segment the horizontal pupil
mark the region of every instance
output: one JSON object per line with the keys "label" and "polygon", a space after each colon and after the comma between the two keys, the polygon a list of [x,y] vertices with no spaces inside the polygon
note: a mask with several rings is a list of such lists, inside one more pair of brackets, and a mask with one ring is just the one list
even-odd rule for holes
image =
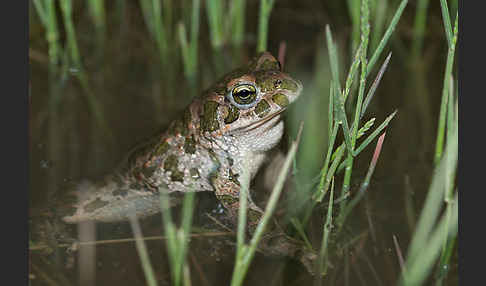
{"label": "horizontal pupil", "polygon": [[248,90],[244,90],[239,92],[238,91],[237,96],[243,99],[245,99],[249,97],[252,93],[252,92]]}

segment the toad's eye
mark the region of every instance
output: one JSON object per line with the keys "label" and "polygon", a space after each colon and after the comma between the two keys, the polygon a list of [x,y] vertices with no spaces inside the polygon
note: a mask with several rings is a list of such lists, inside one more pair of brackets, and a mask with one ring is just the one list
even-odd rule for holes
{"label": "toad's eye", "polygon": [[243,84],[238,86],[237,86],[231,91],[230,96],[230,100],[232,99],[233,102],[240,108],[250,108],[256,100],[257,98],[257,94],[255,86],[254,86],[250,84]]}

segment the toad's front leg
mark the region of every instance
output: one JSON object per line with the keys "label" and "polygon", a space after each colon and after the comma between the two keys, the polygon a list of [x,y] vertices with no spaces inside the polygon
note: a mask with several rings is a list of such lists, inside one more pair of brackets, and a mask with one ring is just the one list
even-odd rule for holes
{"label": "toad's front leg", "polygon": [[[236,225],[238,216],[238,212],[240,204],[239,197],[240,196],[241,184],[236,175],[234,175],[231,169],[223,170],[221,167],[216,173],[211,176],[211,183],[214,188],[215,194],[217,198],[222,204],[228,212],[228,216],[232,223]],[[248,191],[248,204],[247,223],[249,233],[252,235],[263,214],[263,212],[253,201]]]}

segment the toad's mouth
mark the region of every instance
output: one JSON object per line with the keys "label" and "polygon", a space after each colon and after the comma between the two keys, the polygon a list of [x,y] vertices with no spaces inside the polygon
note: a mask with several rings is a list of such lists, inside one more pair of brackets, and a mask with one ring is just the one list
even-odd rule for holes
{"label": "toad's mouth", "polygon": [[231,131],[231,133],[246,132],[250,132],[253,130],[258,129],[263,125],[267,123],[273,119],[277,119],[269,125],[265,127],[266,130],[271,128],[276,125],[279,121],[279,116],[283,111],[284,113],[285,109],[282,109],[267,117],[258,121],[254,122],[248,126],[240,127]]}

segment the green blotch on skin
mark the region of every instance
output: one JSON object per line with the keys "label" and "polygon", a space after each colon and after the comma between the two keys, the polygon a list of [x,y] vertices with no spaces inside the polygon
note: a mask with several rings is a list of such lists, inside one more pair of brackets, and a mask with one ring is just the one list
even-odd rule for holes
{"label": "green blotch on skin", "polygon": [[266,100],[261,100],[256,106],[254,111],[256,115],[257,115],[261,118],[265,117],[268,113],[270,110],[270,106]]}
{"label": "green blotch on skin", "polygon": [[200,176],[199,172],[197,168],[191,168],[190,170],[190,174],[192,178],[196,179],[200,177]]}
{"label": "green blotch on skin", "polygon": [[271,91],[275,89],[274,80],[274,78],[268,76],[265,71],[260,72],[256,73],[256,83],[258,87],[259,87],[261,92],[266,92]]}
{"label": "green blotch on skin", "polygon": [[235,121],[239,118],[239,109],[232,105],[229,106],[228,115],[225,117],[224,122],[227,124],[229,124]]}
{"label": "green blotch on skin", "polygon": [[172,172],[171,176],[171,180],[173,181],[177,181],[181,182],[183,181],[184,173],[180,171],[176,170]]}
{"label": "green blotch on skin", "polygon": [[84,211],[89,213],[94,211],[109,204],[109,203],[98,198],[96,200],[88,204],[84,207]]}
{"label": "green blotch on skin", "polygon": [[168,151],[170,146],[168,142],[164,141],[163,143],[159,145],[156,151],[156,155],[160,155],[159,156],[163,155]]}
{"label": "green blotch on skin", "polygon": [[207,131],[211,132],[216,130],[219,129],[219,123],[217,119],[217,110],[219,105],[217,102],[213,101],[208,101],[204,104],[203,111],[203,115],[201,119],[201,128],[203,131]]}
{"label": "green blotch on skin", "polygon": [[255,70],[257,67],[258,62],[260,58],[264,55],[264,52],[261,52],[259,53],[249,61],[248,65],[248,69],[253,70]]}
{"label": "green blotch on skin", "polygon": [[196,150],[196,143],[193,137],[194,136],[190,136],[190,137],[185,138],[184,146],[184,150],[185,152],[190,154],[194,154]]}
{"label": "green blotch on skin", "polygon": [[284,89],[289,90],[293,92],[296,92],[298,90],[298,86],[297,85],[294,81],[287,79],[283,79],[281,80],[280,89]]}
{"label": "green blotch on skin", "polygon": [[272,96],[272,101],[281,107],[285,107],[289,105],[289,101],[286,95],[285,95],[281,93],[278,93]]}
{"label": "green blotch on skin", "polygon": [[183,180],[184,173],[178,170],[178,160],[176,156],[174,155],[169,155],[171,156],[167,157],[164,163],[164,170],[166,171],[170,171],[171,173],[171,180],[173,181],[177,181],[182,182]]}
{"label": "green blotch on skin", "polygon": [[164,163],[164,170],[167,171],[172,171],[173,168],[177,169],[178,160],[176,156],[175,155],[171,155],[167,157]]}
{"label": "green blotch on skin", "polygon": [[258,66],[258,70],[280,70],[280,66],[278,62],[268,59],[266,60],[265,60]]}

